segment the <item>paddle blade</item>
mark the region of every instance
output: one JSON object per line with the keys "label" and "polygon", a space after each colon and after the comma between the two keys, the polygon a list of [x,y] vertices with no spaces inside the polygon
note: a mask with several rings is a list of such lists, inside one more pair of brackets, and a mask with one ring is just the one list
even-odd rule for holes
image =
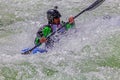
{"label": "paddle blade", "polygon": [[74,19],[78,17],[80,15],[87,11],[90,11],[96,8],[102,4],[105,0],[98,0],[96,1],[91,5],[87,8],[82,11],[75,16],[74,15]]}
{"label": "paddle blade", "polygon": [[26,55],[31,53],[30,49],[28,48],[25,49],[21,51],[24,52],[20,54]]}
{"label": "paddle blade", "polygon": [[85,11],[89,11],[94,9],[101,5],[105,0],[98,0],[96,1],[86,9],[85,10]]}
{"label": "paddle blade", "polygon": [[32,53],[29,51],[27,51],[25,52],[20,54],[25,55]]}

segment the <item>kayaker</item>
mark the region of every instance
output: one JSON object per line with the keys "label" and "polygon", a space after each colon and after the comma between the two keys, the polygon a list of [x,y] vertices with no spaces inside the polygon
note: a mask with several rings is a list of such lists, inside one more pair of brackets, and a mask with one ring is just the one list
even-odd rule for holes
{"label": "kayaker", "polygon": [[44,25],[41,27],[39,29],[36,36],[35,41],[35,45],[39,44],[40,43],[46,43],[44,44],[48,45],[52,43],[50,39],[47,39],[45,38],[53,32],[58,30],[56,29],[62,28],[60,27],[64,27],[63,30],[60,31],[63,32],[66,30],[66,31],[73,27],[75,23],[74,20],[73,16],[69,17],[68,22],[65,26],[62,26],[66,23],[65,22],[61,22],[60,18],[61,16],[60,12],[57,10],[57,7],[53,9],[49,9],[47,12],[47,14],[48,24]]}

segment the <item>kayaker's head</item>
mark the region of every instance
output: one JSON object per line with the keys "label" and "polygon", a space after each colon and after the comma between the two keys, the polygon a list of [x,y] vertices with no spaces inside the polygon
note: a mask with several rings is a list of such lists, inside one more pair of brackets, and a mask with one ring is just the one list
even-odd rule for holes
{"label": "kayaker's head", "polygon": [[51,9],[47,11],[47,15],[48,23],[51,24],[60,24],[60,19],[61,15],[57,9]]}

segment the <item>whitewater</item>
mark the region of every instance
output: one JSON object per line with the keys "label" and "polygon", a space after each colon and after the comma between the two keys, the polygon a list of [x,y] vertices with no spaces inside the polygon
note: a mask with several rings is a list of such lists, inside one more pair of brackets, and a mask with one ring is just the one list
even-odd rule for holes
{"label": "whitewater", "polygon": [[68,20],[69,16],[73,15],[74,17],[78,13],[92,4],[96,0],[0,0],[0,80],[120,80],[120,0],[106,0],[104,3],[94,10],[86,12],[75,19],[76,29],[68,31],[67,36],[63,36],[59,42],[55,44],[53,49],[48,51],[48,53],[40,53],[28,55],[21,55],[21,50],[28,47],[30,48],[34,47],[34,40],[36,36],[36,33],[41,26],[47,23],[46,12],[47,10],[52,8],[57,5],[59,10],[62,15],[61,20],[66,21]]}

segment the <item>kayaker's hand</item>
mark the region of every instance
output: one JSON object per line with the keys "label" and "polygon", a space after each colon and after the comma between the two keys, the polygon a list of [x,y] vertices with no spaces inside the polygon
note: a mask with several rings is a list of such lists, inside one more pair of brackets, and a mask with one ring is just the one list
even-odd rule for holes
{"label": "kayaker's hand", "polygon": [[40,43],[44,43],[48,40],[44,37],[43,37],[40,39]]}
{"label": "kayaker's hand", "polygon": [[72,15],[70,18],[69,16],[69,20],[68,18],[70,24],[73,24],[74,22],[74,17]]}

